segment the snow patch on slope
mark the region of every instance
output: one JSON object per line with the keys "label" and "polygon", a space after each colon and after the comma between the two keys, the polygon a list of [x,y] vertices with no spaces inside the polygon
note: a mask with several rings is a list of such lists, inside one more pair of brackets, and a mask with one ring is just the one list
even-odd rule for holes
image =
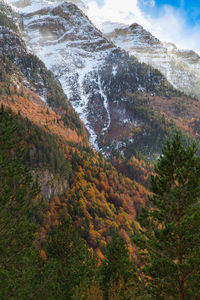
{"label": "snow patch on slope", "polygon": [[[159,70],[175,88],[180,90],[191,96],[196,97],[200,99],[200,56],[192,50],[180,50],[173,44],[160,41],[149,32],[145,30],[138,24],[135,23],[130,26],[121,26],[119,23],[112,31],[108,31],[106,25],[104,33],[107,37],[109,39],[122,49],[126,50],[129,54],[135,56],[140,62],[145,63]],[[103,25],[101,29],[104,29]]]}
{"label": "snow patch on slope", "polygon": [[105,124],[105,127],[101,130],[103,131],[105,131],[103,132],[107,131],[110,126],[111,120],[109,109],[109,105],[107,97],[103,90],[102,84],[100,78],[99,73],[98,75],[98,85],[100,94],[103,99],[104,103],[104,108],[106,109],[108,121],[107,120],[107,124]]}
{"label": "snow patch on slope", "polygon": [[[93,82],[102,98],[105,109],[107,113],[107,120],[103,130],[106,131],[110,125],[110,117],[108,101],[103,89],[98,73],[98,69],[104,62],[106,57],[111,52],[110,45],[100,34],[98,30],[91,25],[90,21],[69,3],[65,3],[58,7],[62,9],[62,14],[66,14],[66,18],[56,14],[53,6],[46,8],[40,13],[30,14],[24,15],[24,37],[29,50],[38,56],[53,73],[60,82],[65,93],[70,100],[74,109],[78,112],[80,117],[84,123],[90,134],[90,141],[95,150],[99,150],[97,143],[97,136],[88,119],[88,110],[90,98],[90,90],[86,90],[86,85],[91,85]],[[74,10],[73,14],[70,10]]]}

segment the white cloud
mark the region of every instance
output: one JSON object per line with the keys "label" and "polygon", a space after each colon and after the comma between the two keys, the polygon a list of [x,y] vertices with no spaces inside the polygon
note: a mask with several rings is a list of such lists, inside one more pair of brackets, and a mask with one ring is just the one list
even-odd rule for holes
{"label": "white cloud", "polygon": [[151,19],[151,25],[149,29],[154,35],[160,39],[165,41],[169,41],[175,43],[179,48],[188,49],[192,49],[196,51],[200,51],[200,40],[199,38],[200,26],[198,25],[191,27],[187,24],[186,16],[183,10],[179,10],[171,6],[163,6],[163,13],[157,18],[148,18]]}
{"label": "white cloud", "polygon": [[[104,5],[101,7],[98,6],[96,1],[92,0],[87,0],[88,6],[88,13],[90,18],[97,26],[103,22],[107,21],[123,23],[127,24],[131,24],[135,22],[141,25],[150,32],[161,40],[175,43],[178,47],[188,49],[193,49],[200,52],[200,40],[199,38],[200,26],[198,26],[191,28],[187,25],[186,16],[183,10],[170,6],[163,6],[162,11],[159,16],[153,17],[147,13],[147,9],[144,13],[139,6],[139,0],[124,0],[120,1],[114,0],[104,0]],[[152,7],[155,5],[155,0],[142,0],[144,5],[145,4]]]}
{"label": "white cloud", "polygon": [[98,24],[104,21],[118,22],[122,23],[129,24],[133,23],[133,21],[142,24],[148,25],[145,19],[141,10],[139,9],[137,0],[125,0],[121,1],[111,0],[104,0],[104,5],[100,8],[95,1],[90,1],[88,4],[88,9],[89,17]]}
{"label": "white cloud", "polygon": [[150,7],[154,7],[155,5],[155,0],[143,0],[143,4]]}

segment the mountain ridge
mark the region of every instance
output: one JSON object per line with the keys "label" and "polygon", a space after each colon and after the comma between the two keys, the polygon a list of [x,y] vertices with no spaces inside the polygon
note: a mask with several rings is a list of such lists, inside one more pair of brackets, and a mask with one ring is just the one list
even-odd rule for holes
{"label": "mountain ridge", "polygon": [[104,33],[107,38],[126,51],[131,55],[135,56],[141,62],[146,63],[159,70],[175,88],[185,93],[190,96],[200,99],[199,81],[200,79],[200,56],[192,50],[181,50],[177,48],[175,44],[171,43],[163,42],[158,39],[140,25],[136,23],[129,26],[127,25],[117,27],[110,32]]}
{"label": "mountain ridge", "polygon": [[57,80],[61,82],[62,87],[70,100],[74,108],[79,114],[90,134],[90,141],[96,150],[101,149],[106,154],[107,149],[104,145],[104,136],[109,134],[109,129],[112,122],[111,113],[111,107],[116,106],[116,112],[118,103],[127,98],[127,93],[141,92],[165,94],[176,92],[159,72],[146,65],[139,64],[136,58],[129,57],[125,51],[121,50],[107,40],[93,25],[89,20],[74,4],[65,3],[51,9],[51,7],[29,14],[23,15],[24,30],[23,33],[29,48],[39,56],[53,72]]}
{"label": "mountain ridge", "polygon": [[[193,139],[199,136],[198,129],[199,118],[194,121],[197,115],[193,109],[191,109],[192,114],[188,114],[188,109],[197,104],[194,99],[187,98],[184,94],[173,88],[159,71],[143,63],[139,63],[137,58],[128,55],[126,51],[117,47],[111,42],[92,24],[88,18],[75,4],[67,2],[57,5],[57,1],[52,4],[39,10],[19,15],[22,32],[28,47],[44,61],[64,90],[74,109],[78,112],[90,134],[90,141],[94,149],[102,152],[107,158],[112,160],[116,155],[126,160],[131,158],[131,153],[140,159],[146,157],[146,161],[158,157],[166,137],[172,136],[177,130]],[[130,34],[139,30],[142,37],[149,43],[162,46],[159,40],[154,37],[137,24],[132,24],[128,30]],[[48,104],[55,107],[55,100],[58,101],[56,94],[54,98],[48,99]],[[127,28],[121,25],[117,30],[126,34]],[[62,95],[59,103],[63,105],[66,100]],[[39,94],[45,100],[45,91]],[[35,57],[34,64],[38,65]],[[37,82],[42,80],[38,77]],[[63,115],[63,120],[67,120]]]}

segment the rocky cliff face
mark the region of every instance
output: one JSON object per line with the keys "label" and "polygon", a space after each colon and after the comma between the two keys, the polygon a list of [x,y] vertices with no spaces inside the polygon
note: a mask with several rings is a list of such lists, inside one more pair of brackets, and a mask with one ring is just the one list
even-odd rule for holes
{"label": "rocky cliff face", "polygon": [[118,46],[127,51],[130,55],[134,55],[141,62],[148,64],[157,69],[162,73],[173,86],[186,94],[200,99],[200,58],[198,54],[190,50],[179,50],[174,44],[162,42],[160,41],[139,25],[135,23],[130,26],[113,24],[106,24],[102,28],[105,32],[106,37]]}
{"label": "rocky cliff face", "polygon": [[48,6],[36,11],[22,14],[23,24],[23,36],[30,50],[39,57],[54,74],[56,78],[61,84],[64,91],[67,96],[85,124],[90,134],[90,142],[96,150],[102,149],[105,154],[110,152],[110,146],[112,143],[112,148],[119,150],[122,141],[115,129],[122,128],[126,131],[140,123],[139,119],[130,113],[128,105],[129,94],[136,93],[147,93],[151,95],[157,95],[168,96],[176,92],[159,71],[153,69],[149,66],[139,63],[137,59],[129,56],[126,52],[118,48],[111,42],[106,39],[98,29],[94,26],[83,12],[76,5],[67,2],[56,6]]}

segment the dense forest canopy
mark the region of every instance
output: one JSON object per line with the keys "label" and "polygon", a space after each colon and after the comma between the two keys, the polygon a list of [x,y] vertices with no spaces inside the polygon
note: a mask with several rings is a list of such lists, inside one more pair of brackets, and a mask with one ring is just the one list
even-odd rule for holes
{"label": "dense forest canopy", "polygon": [[155,168],[150,187],[152,194],[149,198],[148,206],[143,208],[138,219],[142,227],[136,229],[131,235],[133,246],[136,242],[138,249],[136,258],[131,257],[125,239],[117,228],[112,230],[111,239],[104,245],[104,257],[96,255],[92,248],[96,245],[90,236],[89,245],[81,236],[81,231],[74,227],[69,212],[58,219],[45,233],[45,237],[42,242],[39,237],[41,235],[40,222],[45,219],[41,212],[45,215],[48,211],[39,195],[39,185],[32,177],[28,168],[24,164],[24,143],[17,130],[16,121],[12,113],[8,111],[2,106],[0,114],[0,172],[1,176],[0,189],[1,208],[0,219],[1,250],[0,289],[2,299],[36,299],[42,295],[40,299],[128,299],[198,299],[199,295],[200,243],[200,222],[199,218],[200,210],[199,198],[200,188],[200,159],[195,155],[196,149],[194,145],[184,148],[178,135],[163,148],[163,153]]}

